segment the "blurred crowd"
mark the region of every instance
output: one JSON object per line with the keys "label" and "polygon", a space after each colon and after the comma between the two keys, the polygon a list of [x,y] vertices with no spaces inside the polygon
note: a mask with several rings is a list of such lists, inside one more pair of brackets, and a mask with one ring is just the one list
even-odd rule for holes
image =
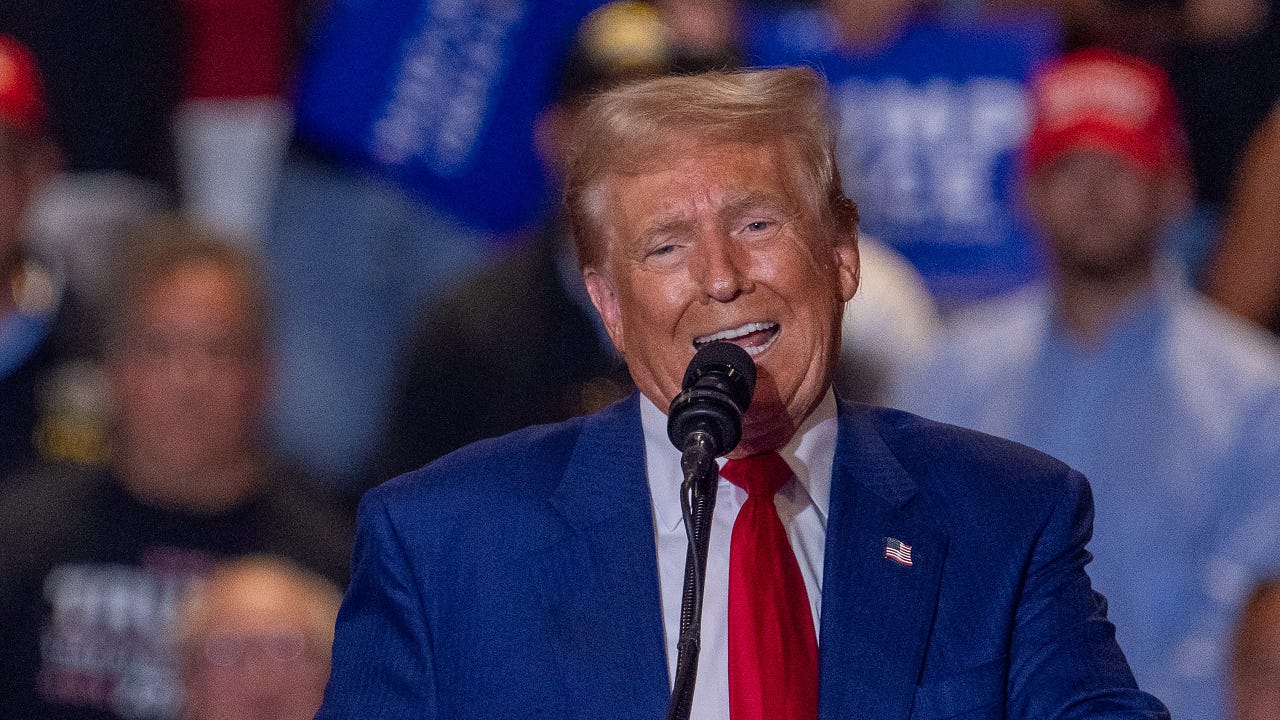
{"label": "blurred crowd", "polygon": [[846,309],[840,393],[1011,438],[1060,457],[1090,477],[1096,501],[1093,577],[1140,684],[1168,704],[1175,718],[1280,720],[1280,178],[1280,3],[1275,0],[442,0],[128,0],[107,4],[7,0],[0,8],[0,585],[0,718],[309,718],[319,703],[341,588],[347,577],[354,505],[363,489],[479,439],[596,410],[633,389],[586,295],[557,191],[568,136],[583,97],[634,78],[706,69],[808,63],[830,82],[844,187],[859,206],[862,287]]}

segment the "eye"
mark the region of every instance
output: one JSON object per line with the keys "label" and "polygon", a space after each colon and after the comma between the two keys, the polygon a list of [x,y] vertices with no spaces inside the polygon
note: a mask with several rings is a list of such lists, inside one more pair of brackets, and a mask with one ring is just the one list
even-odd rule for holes
{"label": "eye", "polygon": [[668,238],[656,241],[644,253],[644,261],[654,267],[668,268],[676,266],[684,256],[684,252],[690,243],[678,238]]}
{"label": "eye", "polygon": [[771,238],[778,233],[782,224],[779,218],[767,216],[763,217],[758,216],[754,219],[744,218],[740,221],[739,230],[734,234],[745,239],[759,240]]}

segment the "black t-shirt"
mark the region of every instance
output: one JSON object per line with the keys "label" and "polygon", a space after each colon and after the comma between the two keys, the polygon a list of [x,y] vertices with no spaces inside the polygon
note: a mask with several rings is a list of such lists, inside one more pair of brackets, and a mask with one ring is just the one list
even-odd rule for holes
{"label": "black t-shirt", "polygon": [[348,574],[351,530],[349,520],[287,481],[280,481],[237,509],[217,515],[202,515],[148,506],[127,493],[108,473],[64,467],[44,467],[0,494],[0,698],[0,718],[174,718],[180,702],[172,631],[176,606],[188,584],[218,559],[254,553],[277,553],[344,585]]}

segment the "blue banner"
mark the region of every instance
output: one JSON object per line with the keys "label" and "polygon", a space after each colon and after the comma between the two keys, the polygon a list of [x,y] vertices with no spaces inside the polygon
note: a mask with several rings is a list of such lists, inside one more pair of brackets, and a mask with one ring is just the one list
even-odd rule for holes
{"label": "blue banner", "polygon": [[534,150],[533,127],[535,116],[550,101],[577,24],[603,0],[336,0],[314,35],[305,63],[298,93],[296,131],[301,141],[368,168],[399,184],[415,196],[485,231],[509,233],[534,219],[546,201],[546,183]]}
{"label": "blue banner", "polygon": [[915,17],[881,49],[863,52],[842,48],[831,21],[817,9],[797,9],[760,15],[753,24],[752,61],[762,65],[807,64],[822,70],[830,84],[839,121],[838,154],[846,193],[859,204],[862,230],[897,249],[919,269],[941,306],[947,308],[1003,293],[1035,277],[1041,268],[1038,253],[1018,208],[1017,155],[1029,129],[1027,85],[1034,68],[1058,53],[1059,29],[1046,15],[1003,17],[997,21]]}

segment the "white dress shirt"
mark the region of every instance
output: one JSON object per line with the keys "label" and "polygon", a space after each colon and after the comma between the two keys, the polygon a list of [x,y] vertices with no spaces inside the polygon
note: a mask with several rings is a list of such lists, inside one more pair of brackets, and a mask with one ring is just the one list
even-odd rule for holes
{"label": "white dress shirt", "polygon": [[[837,429],[837,406],[830,390],[786,446],[778,451],[795,476],[779,490],[774,500],[803,576],[817,634],[819,625],[825,534]],[[669,677],[675,676],[687,542],[678,494],[683,477],[680,468],[680,455],[667,437],[667,416],[647,398],[641,397],[641,413],[645,442],[646,469],[654,512],[656,544]],[[721,476],[711,528],[705,581],[700,656],[691,716],[700,720],[728,720],[727,607],[730,543],[733,524],[748,494]]]}

